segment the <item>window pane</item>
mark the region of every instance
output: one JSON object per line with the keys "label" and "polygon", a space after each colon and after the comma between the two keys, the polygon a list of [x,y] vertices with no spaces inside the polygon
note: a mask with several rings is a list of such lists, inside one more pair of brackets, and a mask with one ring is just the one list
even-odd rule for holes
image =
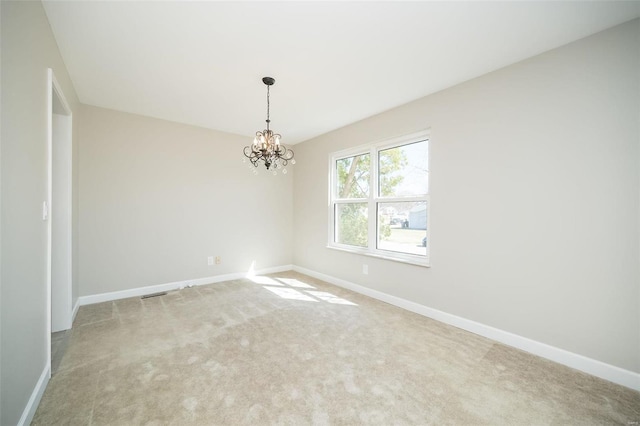
{"label": "window pane", "polygon": [[426,202],[398,202],[394,203],[378,203],[378,234],[377,247],[378,249],[411,254],[426,255],[427,237],[427,206]]}
{"label": "window pane", "polygon": [[422,141],[379,151],[378,155],[379,179],[379,197],[394,197],[424,195],[428,193],[428,140]]}
{"label": "window pane", "polygon": [[342,159],[336,161],[337,180],[337,198],[366,198],[369,196],[370,154],[363,154]]}
{"label": "window pane", "polygon": [[364,247],[368,246],[368,203],[346,203],[344,204],[335,204],[335,218],[336,222],[335,237],[335,242],[343,244]]}

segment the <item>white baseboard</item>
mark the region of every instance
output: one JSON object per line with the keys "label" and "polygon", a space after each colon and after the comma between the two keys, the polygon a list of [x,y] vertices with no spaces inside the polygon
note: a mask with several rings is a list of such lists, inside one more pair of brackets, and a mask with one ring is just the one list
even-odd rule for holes
{"label": "white baseboard", "polygon": [[50,373],[49,366],[45,366],[45,367],[32,393],[20,419],[17,426],[26,426],[30,425],[32,421],[44,392],[51,376]]}
{"label": "white baseboard", "polygon": [[[241,272],[187,280],[179,281],[130,289],[87,296],[81,296],[78,298],[77,305],[81,306],[117,300],[132,297],[136,297],[166,291],[170,291],[190,286],[191,285],[197,286],[228,281],[236,279],[244,278],[249,274],[246,272]],[[284,265],[280,266],[267,268],[252,272],[258,274],[264,274],[281,272],[294,269],[292,265]]]}
{"label": "white baseboard", "polygon": [[304,274],[353,291],[385,302],[407,310],[474,333],[564,365],[629,388],[640,391],[640,374],[552,346],[524,337],[435,309],[372,289],[344,280],[298,266],[294,265],[293,270]]}
{"label": "white baseboard", "polygon": [[71,324],[72,322],[72,325],[75,320],[78,310],[80,306],[80,302],[79,298],[77,298],[73,308],[72,313]]}

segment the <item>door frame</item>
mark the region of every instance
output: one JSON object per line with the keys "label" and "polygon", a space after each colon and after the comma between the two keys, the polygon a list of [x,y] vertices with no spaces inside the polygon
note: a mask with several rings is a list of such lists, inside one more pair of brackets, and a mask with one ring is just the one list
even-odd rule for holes
{"label": "door frame", "polygon": [[[52,316],[52,291],[62,292],[63,306],[55,306],[58,311],[62,309],[62,320],[57,321],[56,328],[63,329],[71,329],[72,321],[72,219],[72,180],[72,111],[56,78],[53,71],[50,67],[47,71],[47,205],[43,210],[43,214],[47,215],[47,286],[46,319],[47,361],[49,376],[51,378],[51,335],[54,326]],[[62,267],[66,270],[67,282],[54,284],[52,279],[53,255],[60,249],[53,240],[53,229],[54,207],[56,212],[61,212],[64,217],[64,234],[56,237],[56,241],[64,241],[63,263]],[[65,192],[66,202],[58,206],[54,198],[54,167],[65,167],[66,182],[62,182],[62,186],[56,185],[57,189]],[[61,159],[54,155],[54,144],[64,144],[63,148],[68,158]],[[62,120],[62,132],[54,131],[54,124],[55,120]]]}

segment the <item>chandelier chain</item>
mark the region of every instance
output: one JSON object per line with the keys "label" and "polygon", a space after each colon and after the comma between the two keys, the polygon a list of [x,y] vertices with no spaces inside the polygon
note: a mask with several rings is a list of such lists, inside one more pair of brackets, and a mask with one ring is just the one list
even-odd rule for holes
{"label": "chandelier chain", "polygon": [[270,118],[270,87],[271,86],[267,85],[267,117],[266,121],[267,125],[267,130],[269,130]]}

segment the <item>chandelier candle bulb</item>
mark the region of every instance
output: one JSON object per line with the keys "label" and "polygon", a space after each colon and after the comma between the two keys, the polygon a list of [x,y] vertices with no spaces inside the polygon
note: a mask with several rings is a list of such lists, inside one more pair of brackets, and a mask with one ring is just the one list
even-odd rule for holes
{"label": "chandelier candle bulb", "polygon": [[[291,160],[291,164],[295,164],[294,158],[294,152],[281,143],[281,135],[273,132],[270,128],[270,87],[276,82],[272,77],[264,77],[262,80],[267,87],[267,110],[266,129],[262,131],[257,132],[252,145],[244,147],[243,153],[250,161],[253,166],[257,168],[261,161],[267,170],[274,169],[274,175],[277,175],[275,169],[280,168],[284,168]],[[287,172],[283,171],[283,174]]]}

